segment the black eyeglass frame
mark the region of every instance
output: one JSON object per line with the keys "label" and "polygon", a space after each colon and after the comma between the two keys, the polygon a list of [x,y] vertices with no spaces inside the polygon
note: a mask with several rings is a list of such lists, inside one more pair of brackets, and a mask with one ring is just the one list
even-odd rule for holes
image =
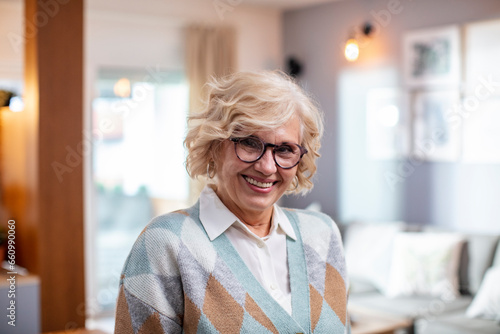
{"label": "black eyeglass frame", "polygon": [[[246,163],[252,163],[256,162],[262,158],[267,150],[268,146],[269,147],[273,148],[272,153],[273,159],[276,165],[283,169],[289,169],[293,168],[299,164],[303,156],[308,153],[308,150],[300,145],[295,143],[291,143],[285,142],[281,144],[277,145],[278,144],[267,143],[258,137],[251,136],[249,137],[237,137],[229,138],[234,144],[235,153],[239,160]],[[263,144],[264,148],[259,156],[254,160],[248,161],[241,158],[238,154],[237,149],[237,145],[240,141],[249,138],[254,139],[259,141]],[[293,145],[297,146],[300,150],[300,156],[297,162],[292,166],[288,167],[284,167],[279,164],[276,159],[275,152],[275,148],[285,145]]]}

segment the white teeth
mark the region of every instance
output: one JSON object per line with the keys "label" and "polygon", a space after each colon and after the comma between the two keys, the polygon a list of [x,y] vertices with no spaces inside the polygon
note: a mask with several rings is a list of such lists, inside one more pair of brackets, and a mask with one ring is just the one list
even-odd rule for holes
{"label": "white teeth", "polygon": [[271,182],[267,183],[263,183],[255,180],[249,177],[245,177],[245,180],[251,184],[256,186],[260,188],[268,188],[272,186],[274,184]]}

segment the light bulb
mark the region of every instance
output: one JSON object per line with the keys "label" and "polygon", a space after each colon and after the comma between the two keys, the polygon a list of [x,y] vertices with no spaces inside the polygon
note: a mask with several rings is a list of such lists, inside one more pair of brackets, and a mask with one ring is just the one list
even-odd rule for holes
{"label": "light bulb", "polygon": [[359,47],[357,41],[354,39],[350,39],[346,42],[345,51],[345,56],[348,61],[354,61],[358,59],[359,53]]}

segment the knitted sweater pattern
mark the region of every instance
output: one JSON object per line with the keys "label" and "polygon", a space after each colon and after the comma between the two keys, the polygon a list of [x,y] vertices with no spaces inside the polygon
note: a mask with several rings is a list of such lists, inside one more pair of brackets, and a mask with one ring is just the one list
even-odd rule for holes
{"label": "knitted sweater pattern", "polygon": [[287,237],[287,251],[292,301],[292,315],[288,314],[267,292],[254,277],[226,236],[222,234],[212,241],[208,237],[199,218],[199,202],[191,208],[160,216],[152,220],[137,239],[127,259],[121,276],[116,315],[115,333],[219,333],[223,334],[246,333],[349,333],[350,329],[347,312],[347,280],[345,263],[340,234],[336,225],[328,216],[316,212],[300,210],[284,210],[296,232],[297,241]]}

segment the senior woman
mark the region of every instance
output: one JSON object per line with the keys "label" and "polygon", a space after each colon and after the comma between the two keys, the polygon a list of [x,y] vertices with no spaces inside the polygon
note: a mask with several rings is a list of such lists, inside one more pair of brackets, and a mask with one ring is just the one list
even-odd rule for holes
{"label": "senior woman", "polygon": [[156,217],[141,233],[126,262],[121,279],[116,316],[116,333],[341,333],[350,331],[347,313],[347,279],[340,234],[334,222],[327,216],[316,212],[284,209],[276,204],[284,193],[305,193],[311,189],[323,126],[320,112],[298,85],[281,72],[240,72],[208,84],[208,99],[204,109],[190,119],[191,126],[185,141],[188,152],[186,164],[191,177],[206,177],[209,181],[194,207]]}

